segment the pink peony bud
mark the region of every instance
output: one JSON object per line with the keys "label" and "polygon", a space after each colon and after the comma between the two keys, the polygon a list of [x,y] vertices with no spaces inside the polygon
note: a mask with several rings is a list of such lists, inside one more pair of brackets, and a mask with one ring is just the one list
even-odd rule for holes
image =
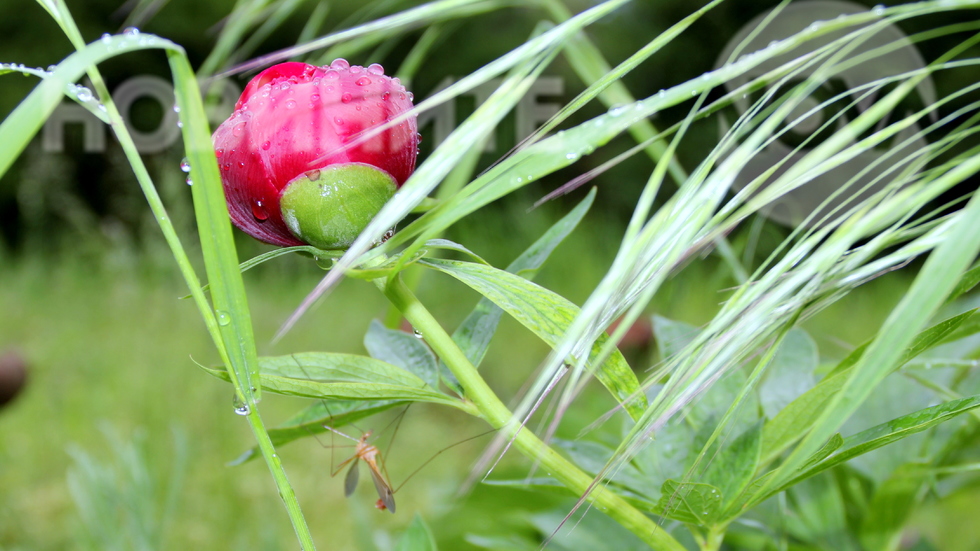
{"label": "pink peony bud", "polygon": [[337,58],[330,66],[319,67],[297,62],[282,63],[262,71],[246,86],[230,118],[220,125],[212,136],[232,221],[240,229],[259,240],[280,246],[311,245],[321,248],[347,248],[415,168],[418,144],[417,122],[414,116],[349,149],[340,150],[362,133],[412,109],[412,96],[397,80],[384,75],[382,66],[374,64],[364,69]]}

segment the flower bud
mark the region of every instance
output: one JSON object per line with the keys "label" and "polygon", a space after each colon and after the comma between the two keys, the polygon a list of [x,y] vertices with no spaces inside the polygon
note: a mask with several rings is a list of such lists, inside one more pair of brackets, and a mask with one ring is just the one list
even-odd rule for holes
{"label": "flower bud", "polygon": [[340,58],[328,66],[319,67],[297,62],[281,63],[261,72],[246,86],[230,118],[215,129],[213,141],[231,217],[236,226],[256,239],[279,246],[311,245],[325,249],[347,248],[414,169],[418,148],[417,122],[414,116],[350,147],[361,135],[412,109],[412,96],[397,80],[384,75],[380,64],[367,67],[351,66]]}

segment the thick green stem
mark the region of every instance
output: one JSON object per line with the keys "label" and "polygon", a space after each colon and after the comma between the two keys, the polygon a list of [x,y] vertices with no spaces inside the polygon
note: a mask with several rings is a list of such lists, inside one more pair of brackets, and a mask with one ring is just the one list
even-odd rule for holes
{"label": "thick green stem", "polygon": [[594,480],[548,446],[529,430],[520,430],[508,408],[500,401],[462,351],[400,278],[396,277],[386,285],[384,280],[375,280],[378,286],[413,326],[423,334],[426,341],[455,375],[464,390],[466,398],[472,401],[486,421],[495,428],[509,432],[508,436],[514,439],[514,446],[524,454],[540,464],[544,470],[574,492],[584,495],[588,492],[587,501],[637,535],[655,550],[684,551],[684,547],[653,520],[601,484],[593,485]]}

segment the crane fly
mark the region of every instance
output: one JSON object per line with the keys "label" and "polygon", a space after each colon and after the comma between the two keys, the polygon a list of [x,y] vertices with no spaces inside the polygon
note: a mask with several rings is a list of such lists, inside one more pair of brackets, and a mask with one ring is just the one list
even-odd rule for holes
{"label": "crane fly", "polygon": [[343,433],[329,426],[323,425],[326,429],[355,442],[355,453],[339,465],[332,475],[333,477],[348,464],[352,464],[345,477],[345,496],[350,497],[356,489],[359,479],[359,465],[361,461],[368,465],[379,498],[376,507],[382,510],[386,509],[395,514],[395,503],[391,486],[386,479],[379,465],[379,450],[373,445],[366,442],[371,435],[371,431],[365,432],[362,437],[358,439]]}

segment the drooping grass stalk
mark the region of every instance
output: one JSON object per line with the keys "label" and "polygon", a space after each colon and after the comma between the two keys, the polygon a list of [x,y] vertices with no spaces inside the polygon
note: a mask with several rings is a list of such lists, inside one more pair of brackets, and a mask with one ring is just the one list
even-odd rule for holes
{"label": "drooping grass stalk", "polygon": [[[103,78],[94,63],[88,70],[89,76],[106,109],[106,114],[164,235],[233,383],[236,395],[273,477],[302,548],[312,551],[315,546],[296,497],[257,409],[258,385],[251,381],[250,373],[257,370],[255,347],[248,308],[215,158],[207,130],[207,122],[197,82],[185,53],[179,46],[152,37],[147,43],[165,47],[174,75],[178,105],[189,122],[182,131],[189,157],[193,160],[192,177],[197,179],[194,201],[215,309],[208,304],[199,280],[181,243],[121,115],[113,103]],[[42,4],[55,18],[77,50],[83,51],[86,45],[63,0],[50,4]]]}
{"label": "drooping grass stalk", "polygon": [[[450,336],[398,276],[387,282],[383,279],[374,281],[389,300],[419,332],[456,377],[464,390],[466,399],[472,401],[483,417],[493,428],[503,431],[506,436],[513,439],[514,446],[526,456],[538,463],[551,475],[577,494],[584,495],[593,483],[593,479],[544,443],[530,430],[523,430],[510,411],[487,384]],[[599,485],[587,496],[588,501],[635,534],[654,549],[669,551],[683,551],[684,547],[655,521],[606,488]]]}

